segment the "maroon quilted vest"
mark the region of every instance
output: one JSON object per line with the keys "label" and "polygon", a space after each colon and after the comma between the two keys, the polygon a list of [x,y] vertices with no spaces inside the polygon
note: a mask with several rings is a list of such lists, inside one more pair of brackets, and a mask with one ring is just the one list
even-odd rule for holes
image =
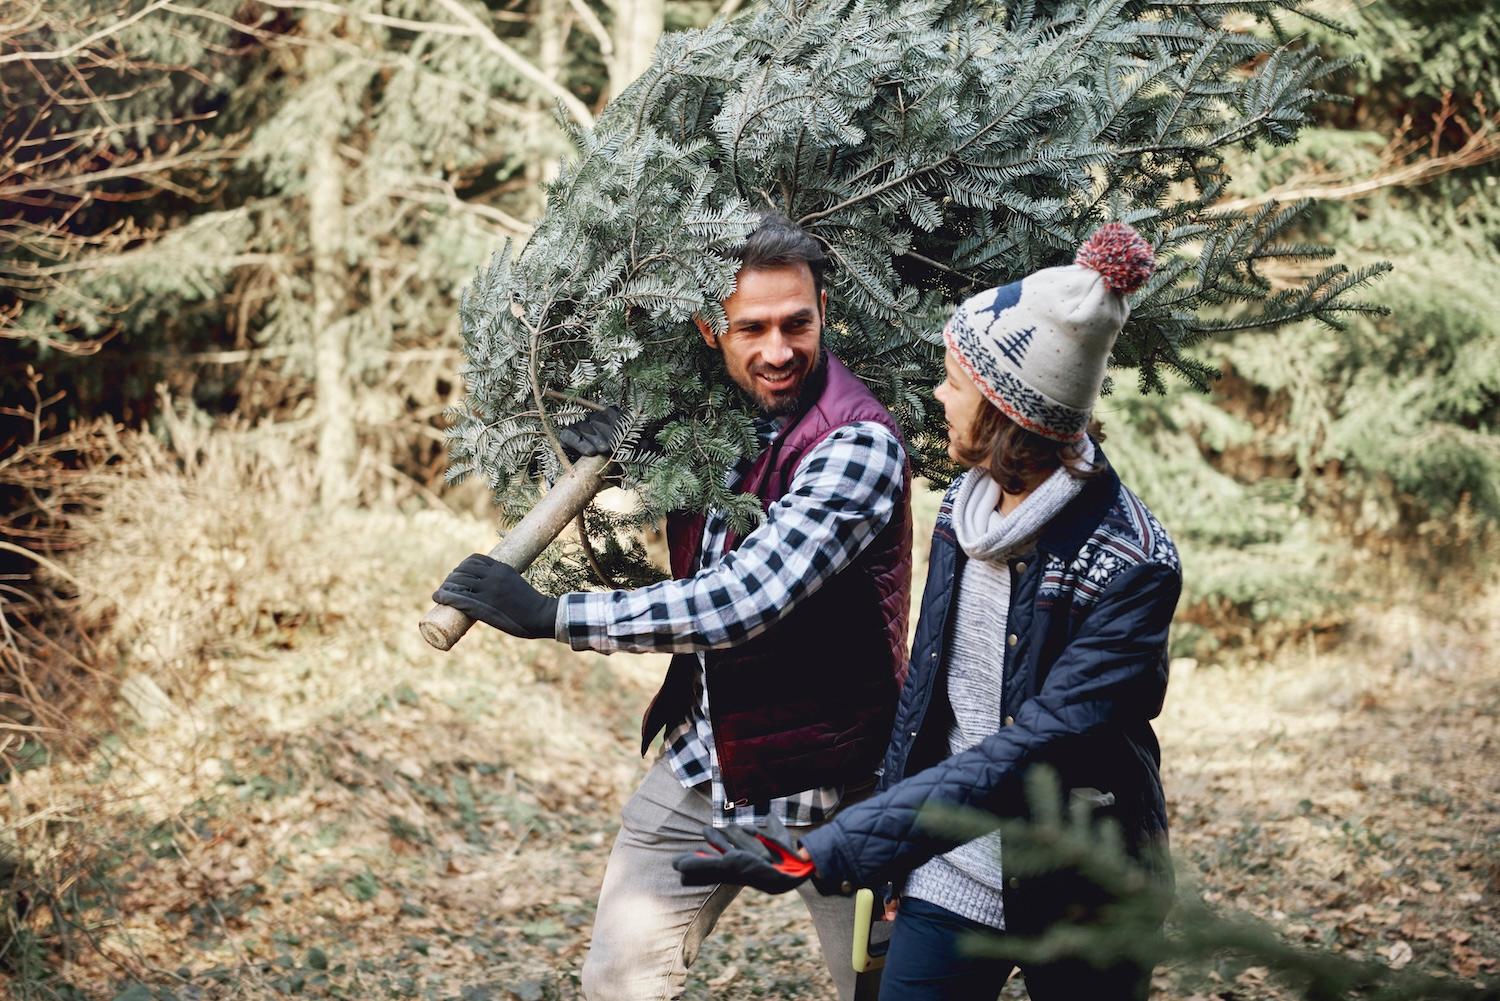
{"label": "maroon quilted vest", "polygon": [[[764,632],[732,648],[708,651],[705,658],[712,727],[727,798],[738,805],[762,802],[815,787],[857,784],[870,779],[888,744],[896,700],[906,671],[911,559],[910,466],[906,465],[900,510],[856,559]],[[830,354],[826,354],[819,396],[757,458],[741,481],[741,492],[754,494],[767,509],[785,494],[802,458],[836,429],[861,421],[880,423],[901,439],[897,423],[862,382]],[[693,702],[697,655],[674,656],[663,684],[644,716],[642,754],[658,731],[685,718]],[[674,578],[692,577],[698,565],[705,517],[678,513],[668,517],[667,532]],[[726,553],[740,542],[730,534]]]}

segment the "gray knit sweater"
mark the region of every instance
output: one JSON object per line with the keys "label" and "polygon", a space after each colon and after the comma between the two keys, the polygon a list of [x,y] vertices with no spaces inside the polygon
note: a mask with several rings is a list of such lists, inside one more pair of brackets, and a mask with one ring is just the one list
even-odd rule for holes
{"label": "gray knit sweater", "polygon": [[[960,578],[947,660],[948,697],[954,720],[948,734],[949,753],[958,755],[1001,729],[1003,671],[1012,580],[1009,560],[1031,550],[1042,528],[1079,492],[1082,483],[1059,469],[1007,516],[999,515],[1000,488],[979,470],[970,470],[955,499],[953,515],[958,540],[968,556]],[[933,858],[911,872],[903,894],[930,902],[994,929],[1004,929],[1000,833],[995,831]],[[1086,448],[1084,462],[1092,461],[1092,446]]]}
{"label": "gray knit sweater", "polygon": [[[970,559],[965,565],[960,582],[947,673],[949,700],[956,720],[948,734],[949,753],[959,753],[1000,729],[1003,646],[1009,602],[1011,572],[1007,564]],[[924,863],[910,875],[903,894],[932,903],[995,929],[1004,929],[1000,835],[998,831],[961,845]]]}

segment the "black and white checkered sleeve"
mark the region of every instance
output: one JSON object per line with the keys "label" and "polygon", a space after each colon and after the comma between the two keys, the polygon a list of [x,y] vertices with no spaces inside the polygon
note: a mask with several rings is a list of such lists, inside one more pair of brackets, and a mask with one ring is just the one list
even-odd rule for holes
{"label": "black and white checkered sleeve", "polygon": [[786,494],[768,510],[766,520],[718,563],[685,580],[663,582],[635,590],[567,594],[561,605],[559,633],[576,650],[651,652],[687,652],[735,645],[761,632],[854,559],[888,523],[902,501],[904,449],[887,428],[871,422],[860,422],[838,429],[803,458]]}

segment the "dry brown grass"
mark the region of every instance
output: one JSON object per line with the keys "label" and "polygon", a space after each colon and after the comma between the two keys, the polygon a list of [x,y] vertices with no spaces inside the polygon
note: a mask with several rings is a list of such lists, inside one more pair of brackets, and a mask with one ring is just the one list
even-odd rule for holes
{"label": "dry brown grass", "polygon": [[[1271,661],[1227,665],[1176,664],[1165,714],[1158,725],[1173,821],[1174,853],[1189,884],[1209,902],[1268,920],[1290,940],[1461,978],[1494,977],[1500,965],[1500,726],[1500,589],[1450,599],[1447,617],[1409,606],[1357,609],[1351,634],[1331,650],[1289,649]],[[1223,991],[1240,998],[1289,998],[1262,969],[1238,981],[1227,967],[1207,998]]]}
{"label": "dry brown grass", "polygon": [[[569,800],[607,801],[633,772],[630,758],[606,760],[610,734],[579,723],[620,699],[619,681],[598,664],[581,673],[572,655],[514,643],[480,629],[449,655],[424,646],[415,625],[447,567],[494,534],[484,522],[430,506],[407,516],[393,506],[324,515],[315,509],[311,461],[291,437],[272,430],[213,431],[180,413],[168,424],[169,441],[136,440],[95,510],[75,526],[81,545],[63,570],[80,592],[76,620],[95,635],[95,655],[127,683],[119,702],[107,695],[80,721],[95,738],[93,752],[56,759],[13,776],[0,803],[0,842],[19,873],[11,889],[47,902],[22,924],[69,979],[100,992],[112,980],[174,970],[188,957],[192,936],[219,937],[222,949],[204,949],[252,987],[260,975],[254,945],[293,919],[284,906],[262,922],[244,917],[242,903],[265,895],[268,870],[298,899],[294,914],[337,929],[350,905],[343,880],[326,875],[330,864],[380,872],[401,851],[440,852],[455,871],[477,867],[467,835],[523,845],[551,826],[531,815],[566,810]],[[454,819],[454,789],[492,781],[511,791],[493,793],[504,808]],[[487,876],[466,881],[493,904],[493,882],[526,862],[512,851],[485,862]],[[110,860],[121,851],[167,855],[142,869]],[[639,661],[620,661],[623,689],[637,700]],[[540,883],[498,898],[520,906],[551,891]],[[326,840],[330,825],[345,833],[316,851],[301,853],[301,839]]]}
{"label": "dry brown grass", "polygon": [[94,422],[54,436],[46,423],[41,401],[21,432],[5,443],[0,461],[0,500],[6,509],[0,519],[0,764],[7,770],[45,741],[47,745],[76,750],[88,741],[86,735],[70,724],[74,712],[111,690],[110,674],[98,668],[98,652],[80,618],[77,576],[64,565],[84,542],[77,531],[78,518],[93,513],[114,484],[111,468],[131,446],[111,422]]}

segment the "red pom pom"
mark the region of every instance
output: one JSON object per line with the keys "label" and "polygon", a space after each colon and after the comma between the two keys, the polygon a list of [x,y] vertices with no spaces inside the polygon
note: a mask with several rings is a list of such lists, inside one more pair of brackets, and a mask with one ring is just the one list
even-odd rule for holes
{"label": "red pom pom", "polygon": [[1101,275],[1107,287],[1120,294],[1127,294],[1141,287],[1154,271],[1154,253],[1152,247],[1134,228],[1122,223],[1109,223],[1097,230],[1080,249],[1075,258],[1075,264],[1093,269]]}

